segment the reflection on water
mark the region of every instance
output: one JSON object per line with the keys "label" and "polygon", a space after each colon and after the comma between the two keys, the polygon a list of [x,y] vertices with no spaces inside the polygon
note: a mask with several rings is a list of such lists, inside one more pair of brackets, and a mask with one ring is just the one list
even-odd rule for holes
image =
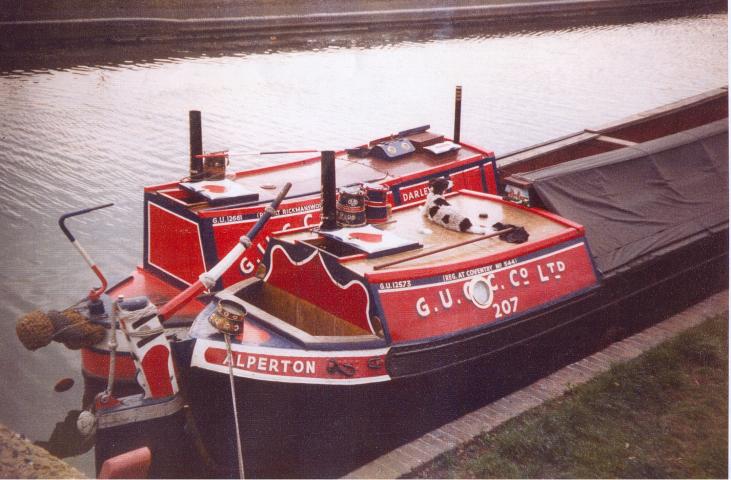
{"label": "reflection on water", "polygon": [[[500,153],[621,117],[727,84],[727,15],[713,15],[641,23],[570,28],[505,34],[491,32],[454,37],[409,40],[396,35],[364,45],[362,39],[342,37],[315,41],[307,48],[210,51],[156,57],[154,47],[145,55],[117,46],[111,64],[99,66],[98,53],[74,52],[78,63],[63,57],[17,57],[0,67],[0,188],[3,194],[1,243],[4,268],[0,271],[1,317],[0,356],[6,366],[0,401],[0,421],[36,440],[47,441],[57,421],[64,425],[67,411],[81,408],[79,355],[55,344],[33,353],[25,351],[14,336],[14,319],[33,308],[59,309],[80,299],[97,281],[57,229],[56,218],[67,211],[112,201],[115,207],[72,220],[71,229],[110,278],[125,276],[140,260],[142,244],[142,186],[183,177],[187,168],[187,110],[203,110],[204,149],[248,151],[301,148],[344,148],[399,130],[430,122],[434,130],[451,134],[454,85],[463,84],[462,138]],[[76,386],[64,394],[52,391],[55,381],[75,374]],[[233,160],[237,169],[284,159],[255,158]],[[73,460],[89,473],[93,461],[86,456]]]}

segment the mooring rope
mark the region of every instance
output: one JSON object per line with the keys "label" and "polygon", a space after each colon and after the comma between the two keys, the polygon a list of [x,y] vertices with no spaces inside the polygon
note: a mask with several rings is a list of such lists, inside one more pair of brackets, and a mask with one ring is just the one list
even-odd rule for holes
{"label": "mooring rope", "polygon": [[243,457],[239,424],[237,403],[234,383],[233,364],[233,359],[231,343],[229,334],[224,333],[224,337],[227,349],[228,355],[229,378],[230,384],[235,427],[236,433],[237,451],[239,474],[240,479],[245,479]]}
{"label": "mooring rope", "polygon": [[[105,400],[112,396],[114,382],[115,378],[117,342],[116,334],[118,323],[123,317],[125,322],[132,323],[146,317],[155,315],[157,311],[156,305],[149,303],[143,308],[138,310],[130,311],[123,310],[120,305],[124,298],[120,296],[114,303],[112,309],[110,338],[108,344],[110,357],[107,387],[102,395],[102,399]],[[134,332],[130,333],[126,332],[128,336],[142,338],[158,334],[165,329],[161,327],[156,329],[152,329],[140,332]]]}
{"label": "mooring rope", "polygon": [[101,399],[103,401],[107,401],[112,395],[115,376],[116,362],[116,353],[117,345],[116,336],[117,324],[120,315],[119,313],[120,309],[119,304],[122,300],[120,296],[117,301],[114,302],[112,307],[111,326],[110,339],[108,343],[110,353],[110,357],[108,377],[107,387],[102,394]]}
{"label": "mooring rope", "polygon": [[[131,311],[123,310],[120,316],[123,316],[125,322],[129,323],[133,323],[145,317],[149,317],[153,316],[157,313],[157,309],[155,305],[149,302],[146,306],[140,309]],[[130,335],[133,336],[140,336],[145,334],[148,332],[136,332]]]}

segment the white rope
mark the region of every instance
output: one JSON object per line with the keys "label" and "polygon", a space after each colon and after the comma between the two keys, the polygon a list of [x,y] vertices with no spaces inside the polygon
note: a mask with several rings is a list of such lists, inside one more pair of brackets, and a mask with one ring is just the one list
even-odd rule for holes
{"label": "white rope", "polygon": [[239,473],[239,479],[245,479],[243,457],[239,424],[236,396],[234,383],[233,364],[233,359],[231,343],[229,334],[225,333],[224,334],[228,355],[229,379],[230,383],[233,411],[236,434],[237,450]]}
{"label": "white rope", "polygon": [[[124,299],[120,296],[113,305],[112,310],[110,339],[108,343],[110,354],[110,360],[107,387],[102,395],[102,399],[105,400],[112,396],[115,376],[117,341],[116,336],[118,322],[123,317],[126,322],[132,323],[146,316],[154,315],[158,312],[156,306],[149,302],[144,308],[133,311],[127,311],[122,309],[119,305]],[[133,332],[128,336],[139,337],[147,337],[158,333],[163,329],[152,329],[141,332]]]}
{"label": "white rope", "polygon": [[[144,308],[132,311],[121,310],[120,316],[124,318],[125,322],[129,325],[145,317],[151,317],[157,314],[157,309],[155,305],[149,302]],[[159,328],[133,332],[126,331],[127,336],[135,338],[144,338],[156,335],[164,331],[164,329],[161,325]]]}
{"label": "white rope", "polygon": [[118,303],[122,300],[121,296],[112,306],[111,326],[110,339],[108,343],[110,354],[110,359],[107,386],[101,397],[102,401],[106,402],[112,395],[115,377],[116,357],[117,342],[116,337],[117,324],[119,317],[119,308]]}
{"label": "white rope", "polygon": [[[147,316],[153,316],[157,313],[157,309],[155,305],[149,302],[144,308],[138,310],[130,311],[125,310],[121,309],[120,316],[124,318],[125,322],[129,323],[133,323]],[[141,335],[144,332],[140,332]]]}

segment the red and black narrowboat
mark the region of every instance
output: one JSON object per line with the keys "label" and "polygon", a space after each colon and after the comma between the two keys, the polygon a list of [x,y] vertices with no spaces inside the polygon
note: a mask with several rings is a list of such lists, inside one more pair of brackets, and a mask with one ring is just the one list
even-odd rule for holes
{"label": "red and black narrowboat", "polygon": [[[626,141],[621,149],[615,136],[608,151],[504,176],[506,198],[465,190],[454,191],[447,200],[461,212],[499,231],[482,236],[448,230],[425,219],[420,202],[395,207],[391,224],[332,230],[303,228],[273,234],[256,276],[223,289],[199,316],[190,331],[188,382],[204,388],[190,390],[189,401],[206,444],[216,446],[216,460],[232,476],[237,474],[230,416],[219,414],[227,409],[230,376],[234,377],[245,458],[277,463],[270,454],[283,444],[298,459],[314,453],[307,437],[328,438],[335,430],[352,427],[361,434],[372,425],[399,424],[399,403],[415,404],[412,397],[431,396],[436,388],[448,399],[454,386],[484,381],[479,374],[518,347],[552,340],[567,351],[572,338],[603,337],[608,330],[641,328],[662,312],[728,284],[728,121],[718,110],[720,120],[709,114],[705,123],[644,142]],[[233,338],[230,356],[213,319],[227,303],[245,314],[241,332]],[[528,235],[523,243],[509,243],[504,227],[521,227]],[[723,89],[711,96],[713,106],[726,94]]]}
{"label": "red and black narrowboat", "polygon": [[[198,280],[199,276],[213,267],[257,222],[286,181],[295,179],[288,194],[251,247],[237,260],[235,266],[224,273],[211,290],[219,290],[251,276],[259,265],[271,232],[317,226],[320,220],[320,155],[283,164],[232,173],[226,177],[215,179],[204,173],[202,179],[193,182],[199,171],[205,171],[208,157],[200,152],[200,114],[191,111],[191,179],[144,188],[144,263],[126,279],[106,291],[106,298],[146,296],[156,305],[163,305]],[[369,203],[381,209],[383,221],[389,208],[425,198],[429,179],[448,175],[457,187],[497,194],[495,158],[492,152],[462,142],[456,143],[430,131],[427,125],[380,138],[359,147],[336,152],[335,167],[339,187],[365,184],[374,201]],[[84,373],[89,377],[105,380],[109,369],[108,337],[95,346],[81,349]],[[166,327],[171,333],[185,331],[205,304],[194,299],[180,308],[167,311]],[[119,330],[116,380],[134,381],[136,371],[125,336]],[[217,153],[209,157],[215,161],[225,154]],[[440,146],[449,147],[446,151],[436,150]],[[102,321],[109,330],[109,321]]]}
{"label": "red and black narrowboat", "polygon": [[[73,309],[103,329],[103,336],[81,349],[84,374],[107,385],[93,404],[99,462],[140,445],[150,445],[158,464],[153,474],[185,475],[165,435],[183,431],[183,405],[188,405],[205,454],[216,476],[240,475],[243,463],[256,475],[297,475],[284,463],[303,461],[326,451],[318,448],[352,431],[356,443],[342,444],[341,456],[352,457],[360,442],[377,441],[386,426],[398,429],[406,412],[428,416],[427,396],[449,405],[462,403],[466,384],[490,390],[498,370],[509,377],[517,348],[551,344],[560,350],[581,349],[579,338],[600,337],[627,325],[621,318],[632,317],[636,327],[664,308],[728,285],[728,128],[727,89],[723,88],[601,129],[587,130],[495,159],[491,152],[459,142],[457,129],[452,142],[422,126],[357,147],[278,166],[221,176],[222,154],[201,154],[198,114],[191,114],[191,179],[144,189],[144,264],[120,284],[91,291],[88,304]],[[454,185],[444,200],[487,232],[476,234],[448,229],[425,218],[423,206],[431,179],[449,177]],[[121,397],[123,383],[137,383],[143,393]],[[88,414],[79,420],[83,428],[92,423]],[[89,265],[99,270],[76,242]]]}

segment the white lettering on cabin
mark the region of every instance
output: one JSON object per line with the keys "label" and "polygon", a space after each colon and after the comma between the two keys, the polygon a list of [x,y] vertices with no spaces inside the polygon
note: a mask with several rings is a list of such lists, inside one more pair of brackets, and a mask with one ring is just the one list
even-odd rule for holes
{"label": "white lettering on cabin", "polygon": [[[319,202],[317,202],[290,208],[281,209],[276,212],[277,215],[288,215],[309,212],[321,209],[321,206]],[[216,225],[237,222],[241,222],[247,220],[243,214],[239,214],[235,215],[229,215],[214,217],[211,220],[212,224]],[[262,210],[256,213],[257,218],[261,217],[266,210]],[[306,213],[305,218],[312,217],[312,213]],[[307,226],[307,219],[304,220],[304,225]]]}
{"label": "white lettering on cabin", "polygon": [[411,280],[404,280],[402,281],[398,281],[384,282],[379,284],[379,290],[397,289],[402,288],[407,288],[412,286]]}
{"label": "white lettering on cabin", "polygon": [[[235,367],[242,369],[252,371],[254,370],[267,373],[288,373],[293,372],[297,374],[315,374],[316,370],[316,362],[313,360],[295,360],[270,358],[236,353]],[[223,365],[228,365],[228,360],[224,359]]]}
{"label": "white lettering on cabin", "polygon": [[[446,309],[450,308],[452,306],[453,302],[450,291],[449,289],[439,290],[439,295],[441,302],[442,306]],[[445,294],[446,291],[446,296]]]}
{"label": "white lettering on cabin", "polygon": [[254,263],[253,263],[249,260],[247,256],[244,256],[241,261],[239,266],[242,273],[246,275],[247,275],[253,272],[255,267]]}
{"label": "white lettering on cabin", "polygon": [[513,287],[518,287],[522,285],[529,285],[530,281],[528,280],[529,274],[528,270],[524,267],[520,267],[522,268],[510,270],[509,275],[509,281]]}
{"label": "white lettering on cabin", "polygon": [[552,277],[556,280],[560,280],[562,275],[561,275],[566,269],[566,264],[562,261],[559,260],[554,262],[548,262],[541,266],[540,264],[536,266],[540,281],[543,283],[548,282]]}
{"label": "white lettering on cabin", "polygon": [[541,283],[544,283],[550,280],[550,279],[551,278],[544,274],[543,270],[541,269],[541,265],[537,265],[537,270],[539,277],[539,281],[540,279]]}
{"label": "white lettering on cabin", "polygon": [[235,222],[239,222],[244,220],[244,216],[241,214],[236,215],[229,215],[216,217],[212,218],[212,224],[221,224]]}
{"label": "white lettering on cabin", "polygon": [[406,192],[401,191],[401,198],[402,202],[409,202],[421,199],[426,197],[429,191],[428,185],[418,189],[414,189]]}
{"label": "white lettering on cabin", "polygon": [[492,274],[487,275],[486,280],[490,288],[494,291],[500,290],[499,289],[499,285],[494,284],[493,282],[495,279],[495,274],[490,273]]}
{"label": "white lettering on cabin", "polygon": [[422,317],[426,317],[430,315],[430,310],[424,297],[420,297],[417,301],[416,306],[416,310],[418,315]]}
{"label": "white lettering on cabin", "polygon": [[[560,281],[562,275],[567,269],[566,263],[561,260],[543,261],[534,265],[520,266],[515,258],[487,266],[441,275],[442,282],[452,282],[456,280],[467,279],[461,286],[462,297],[471,301],[472,297],[470,282],[475,276],[482,276],[493,292],[501,292],[508,285],[516,295],[492,304],[495,311],[495,318],[499,318],[517,313],[521,290],[531,285],[536,280],[541,283]],[[450,288],[437,289],[435,294],[430,292],[426,297],[420,297],[416,300],[415,309],[420,318],[425,318],[439,312],[437,296],[443,312],[455,306]],[[508,283],[504,284],[500,283],[494,271],[503,269],[513,265],[517,266],[500,275],[502,279],[507,276]],[[400,282],[387,282],[379,284],[381,290],[401,287]],[[458,305],[462,304],[462,300],[457,292],[456,301]]]}
{"label": "white lettering on cabin", "polygon": [[296,213],[300,213],[307,212],[315,210],[319,210],[321,207],[320,201],[316,203],[312,203],[303,205],[296,207],[281,209],[277,211],[277,215],[284,215]]}

